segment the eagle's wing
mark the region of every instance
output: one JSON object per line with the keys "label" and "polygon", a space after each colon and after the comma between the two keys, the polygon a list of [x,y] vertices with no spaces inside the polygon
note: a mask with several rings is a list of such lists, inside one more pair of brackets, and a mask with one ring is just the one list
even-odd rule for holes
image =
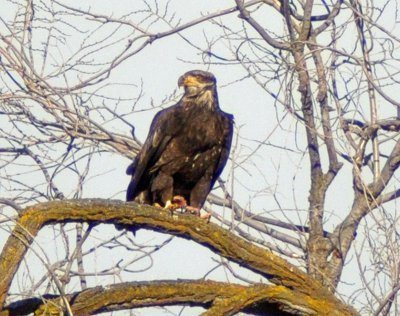
{"label": "eagle's wing", "polygon": [[225,126],[224,133],[224,137],[223,141],[221,145],[221,151],[218,163],[214,172],[210,188],[212,188],[215,182],[218,178],[222,172],[229,157],[230,151],[233,135],[233,123],[234,119],[233,115],[226,113],[224,113],[224,115],[227,119],[226,128]]}
{"label": "eagle's wing", "polygon": [[134,199],[137,192],[137,187],[139,184],[145,171],[151,169],[158,160],[168,144],[177,133],[180,125],[179,123],[178,110],[177,105],[172,107],[162,110],[156,114],[151,124],[148,136],[141,150],[127,170],[127,174],[131,174],[132,176],[127,192],[127,200],[130,201]]}

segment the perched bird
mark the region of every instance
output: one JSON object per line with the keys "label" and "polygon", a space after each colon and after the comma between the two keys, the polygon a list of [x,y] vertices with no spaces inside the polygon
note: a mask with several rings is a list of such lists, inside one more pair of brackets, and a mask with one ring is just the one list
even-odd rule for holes
{"label": "perched bird", "polygon": [[186,73],[179,78],[178,85],[184,87],[184,95],[177,104],[158,112],[152,122],[148,136],[141,150],[127,170],[127,173],[133,175],[127,190],[127,201],[134,201],[144,204],[157,205],[167,208],[185,207],[190,211],[198,214],[215,182],[221,173],[228,159],[233,135],[233,115],[223,112],[219,106],[216,85],[216,79],[212,73],[199,70],[194,70]]}

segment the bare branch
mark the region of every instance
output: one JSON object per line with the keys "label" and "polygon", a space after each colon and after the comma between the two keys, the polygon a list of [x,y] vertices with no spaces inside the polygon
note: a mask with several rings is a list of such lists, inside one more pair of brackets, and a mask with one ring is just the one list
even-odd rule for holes
{"label": "bare branch", "polygon": [[272,46],[278,49],[287,50],[291,49],[287,43],[280,42],[272,38],[258,22],[254,19],[252,17],[250,13],[246,8],[243,1],[241,0],[235,0],[235,1],[240,12],[240,18],[244,19],[247,22],[255,29],[262,38]]}

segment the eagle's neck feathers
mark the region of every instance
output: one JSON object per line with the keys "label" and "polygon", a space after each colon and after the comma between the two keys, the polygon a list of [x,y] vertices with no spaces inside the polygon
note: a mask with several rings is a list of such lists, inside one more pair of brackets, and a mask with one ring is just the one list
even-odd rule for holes
{"label": "eagle's neck feathers", "polygon": [[194,106],[192,105],[204,107],[208,109],[213,111],[219,108],[217,93],[215,89],[202,89],[200,92],[194,95],[189,94],[185,94],[183,97],[183,104],[187,106]]}
{"label": "eagle's neck feathers", "polygon": [[213,93],[214,92],[209,89],[208,89],[199,94],[199,95],[196,99],[198,105],[206,107],[211,110],[215,110],[218,106],[217,101],[217,97],[216,99]]}

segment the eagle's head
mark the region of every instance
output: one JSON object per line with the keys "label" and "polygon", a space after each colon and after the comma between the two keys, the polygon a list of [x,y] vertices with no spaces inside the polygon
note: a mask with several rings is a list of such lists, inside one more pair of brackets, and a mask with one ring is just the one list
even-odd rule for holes
{"label": "eagle's head", "polygon": [[218,108],[218,101],[216,87],[216,78],[212,73],[200,70],[193,70],[186,73],[179,78],[178,85],[184,87],[185,92],[184,97],[191,99],[200,105],[204,105],[210,108]]}

